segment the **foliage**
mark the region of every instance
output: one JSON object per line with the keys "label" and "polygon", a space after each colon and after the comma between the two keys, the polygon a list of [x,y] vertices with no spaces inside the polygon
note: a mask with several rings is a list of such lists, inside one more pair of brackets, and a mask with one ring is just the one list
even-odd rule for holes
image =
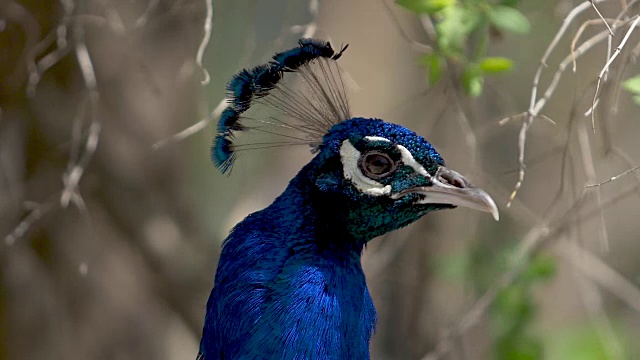
{"label": "foliage", "polygon": [[623,87],[630,93],[633,95],[634,102],[639,105],[640,105],[640,75],[627,79],[623,84]]}
{"label": "foliage", "polygon": [[[556,262],[554,258],[544,255],[538,255],[531,259],[516,281],[499,291],[488,313],[493,343],[494,358],[500,360],[540,360],[545,358],[545,351],[543,339],[535,333],[533,327],[538,307],[535,301],[534,290],[540,285],[552,279],[556,271]],[[438,264],[439,273],[444,277],[454,280],[463,280],[471,284],[478,292],[482,293],[488,289],[499,276],[512,268],[507,260],[511,252],[503,250],[498,258],[504,261],[496,261],[492,254],[493,250],[484,245],[476,245],[468,252],[443,258]]]}
{"label": "foliage", "polygon": [[429,74],[429,81],[431,85],[435,84],[441,77],[446,66],[458,66],[462,69],[460,81],[467,94],[471,96],[481,96],[485,76],[504,72],[510,70],[513,66],[512,60],[502,57],[487,57],[487,44],[490,39],[499,39],[503,33],[525,34],[530,31],[530,25],[526,17],[515,8],[519,0],[511,0],[494,1],[488,0],[396,0],[397,4],[419,15],[428,17],[434,24],[436,37],[432,53],[424,55],[420,61],[426,68]]}
{"label": "foliage", "polygon": [[612,355],[611,350],[606,347],[598,330],[589,324],[583,323],[579,323],[554,332],[553,336],[549,336],[546,342],[547,346],[547,355],[549,359],[599,360],[606,360],[615,358],[626,359],[634,358],[629,350],[629,346],[624,346],[629,344],[630,336],[624,329],[624,327],[613,324],[613,335],[622,342],[617,356]]}
{"label": "foliage", "polygon": [[547,256],[539,255],[533,258],[518,281],[500,291],[494,303],[490,313],[490,317],[495,345],[496,358],[503,360],[535,360],[544,358],[544,348],[542,340],[532,332],[532,327],[538,307],[534,300],[534,288],[539,284],[552,278],[555,273],[555,260]]}

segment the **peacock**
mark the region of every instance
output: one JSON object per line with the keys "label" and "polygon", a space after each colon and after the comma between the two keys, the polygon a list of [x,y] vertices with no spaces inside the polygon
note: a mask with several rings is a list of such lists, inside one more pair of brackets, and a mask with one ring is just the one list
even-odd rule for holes
{"label": "peacock", "polygon": [[[221,114],[212,150],[212,160],[221,173],[230,173],[238,156],[244,150],[279,146],[308,145],[316,156],[289,182],[287,189],[266,208],[249,215],[233,228],[223,244],[213,287],[207,303],[204,327],[198,356],[199,360],[266,359],[369,359],[369,343],[376,325],[376,311],[367,287],[361,263],[363,248],[371,239],[414,222],[431,211],[462,206],[490,213],[498,221],[498,210],[491,197],[460,174],[446,167],[442,157],[427,140],[404,127],[381,120],[351,116],[346,95],[349,80],[336,63],[348,46],[335,51],[329,42],[313,39],[300,39],[296,48],[275,54],[269,63],[240,71],[227,85],[227,107]],[[245,133],[257,133],[277,138],[269,142],[238,143],[238,136]],[[250,115],[255,107],[261,110]]]}

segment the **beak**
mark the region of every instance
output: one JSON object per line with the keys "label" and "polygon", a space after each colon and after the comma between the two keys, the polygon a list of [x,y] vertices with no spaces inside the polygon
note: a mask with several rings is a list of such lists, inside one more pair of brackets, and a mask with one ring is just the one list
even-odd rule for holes
{"label": "beak", "polygon": [[432,186],[411,188],[394,195],[393,198],[399,198],[410,193],[417,193],[424,197],[417,203],[422,204],[440,204],[460,206],[490,213],[497,222],[499,219],[499,211],[493,199],[482,189],[473,185],[460,174],[441,165],[432,179]]}

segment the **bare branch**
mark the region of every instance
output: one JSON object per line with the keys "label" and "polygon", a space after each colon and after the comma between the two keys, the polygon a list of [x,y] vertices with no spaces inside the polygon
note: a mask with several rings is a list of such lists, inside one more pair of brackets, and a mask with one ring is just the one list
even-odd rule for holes
{"label": "bare branch", "polygon": [[12,232],[5,237],[5,244],[9,246],[13,245],[16,241],[22,238],[36,221],[37,221],[50,211],[52,210],[55,205],[55,201],[48,201],[34,207],[24,219],[16,226]]}
{"label": "bare branch", "polygon": [[595,184],[586,185],[585,188],[599,187],[600,186],[616,180],[630,173],[640,170],[640,165],[636,167],[632,168],[625,171],[615,176],[614,176],[607,180],[599,183]]}
{"label": "bare branch", "polygon": [[596,6],[594,2],[594,0],[589,0],[592,6],[592,7],[603,22],[609,31],[612,38],[614,35],[614,33],[612,29],[607,23],[605,19],[600,12]]}
{"label": "bare branch", "polygon": [[[596,89],[592,103],[592,110],[595,106],[598,96],[600,86],[602,78],[605,73],[609,68],[611,64],[618,56],[626,43],[628,39],[640,20],[640,16],[636,16],[625,36],[617,47],[615,51],[604,66],[598,76],[598,80],[597,82]],[[591,112],[592,125],[592,129],[595,134],[595,111]]]}
{"label": "bare branch", "polygon": [[137,19],[135,23],[135,27],[140,28],[145,26],[149,19],[149,17],[157,8],[160,2],[160,0],[149,0],[149,1],[146,8],[141,16]]}
{"label": "bare branch", "polygon": [[[574,58],[578,58],[597,44],[609,36],[607,31],[603,31],[586,41],[572,54],[568,55],[560,64],[549,86],[542,97],[534,104],[533,109],[528,111],[527,116],[523,122],[519,137],[518,146],[519,154],[518,158],[519,164],[518,179],[506,207],[509,207],[516,196],[524,180],[525,171],[526,167],[524,163],[526,138],[529,127],[535,118],[544,107],[555,91],[563,73],[567,67],[572,62]],[[537,93],[537,83],[535,86]]]}
{"label": "bare branch", "polygon": [[[618,21],[614,19],[602,19],[604,20],[596,19],[591,19],[593,20],[588,20],[582,23],[572,40],[571,47],[571,53],[573,57],[573,72],[575,73],[577,69],[577,65],[576,60],[574,55],[575,49],[576,44],[579,39],[588,26],[603,23],[603,21],[609,30],[610,28],[607,22],[614,22]],[[611,40],[611,35],[608,39]]]}
{"label": "bare branch", "polygon": [[591,6],[591,1],[585,1],[573,9],[565,18],[561,27],[547,48],[541,60],[538,68],[534,77],[530,103],[529,112],[532,112],[537,100],[537,92],[538,86],[543,69],[547,66],[547,62],[549,57],[565,33],[568,28],[577,16],[586,10],[586,9]]}
{"label": "bare branch", "polygon": [[206,8],[206,16],[203,28],[204,32],[203,38],[200,44],[197,52],[195,61],[197,66],[203,71],[204,78],[201,82],[202,85],[207,85],[210,81],[210,76],[207,70],[203,65],[202,61],[203,59],[204,53],[209,43],[211,35],[212,29],[213,9],[212,0],[204,0]]}
{"label": "bare branch", "polygon": [[514,114],[516,115],[511,115],[500,120],[498,123],[499,126],[503,126],[510,122],[510,121],[515,119],[519,119],[527,115],[527,112],[522,112],[524,113]]}
{"label": "bare branch", "polygon": [[318,14],[319,16],[319,0],[310,0],[308,7],[309,12],[312,16],[312,20],[308,23],[303,25],[297,25],[291,26],[290,31],[295,34],[298,33],[302,33],[302,38],[312,38],[318,30],[317,19]]}
{"label": "bare branch", "polygon": [[[612,153],[620,158],[629,168],[633,168],[635,164],[634,165],[634,161],[629,154],[624,151],[618,147],[616,146],[612,146],[611,149]],[[636,180],[639,186],[640,184],[640,173],[638,172],[634,172]]]}
{"label": "bare branch", "polygon": [[222,99],[213,111],[209,115],[203,118],[198,122],[187,128],[175,134],[152,145],[153,150],[158,150],[168,145],[169,144],[181,141],[197,133],[202,130],[212,121],[217,120],[227,105],[226,99]]}
{"label": "bare branch", "polygon": [[72,157],[63,176],[64,187],[60,199],[60,203],[63,208],[67,207],[71,200],[81,211],[85,211],[86,206],[79,192],[78,186],[86,168],[96,150],[99,141],[101,129],[101,124],[98,113],[98,108],[100,99],[100,95],[97,87],[97,83],[94,65],[84,41],[84,30],[81,25],[76,25],[75,28],[76,41],[75,50],[77,60],[84,80],[85,86],[88,92],[91,109],[91,123],[88,134],[83,153],[79,160],[75,163]]}
{"label": "bare branch", "polygon": [[[419,42],[411,38],[406,32],[402,26],[399,20],[389,5],[386,0],[380,0],[389,18],[400,35],[412,48],[413,50],[424,53],[428,53],[432,52],[432,48],[428,45]],[[425,25],[424,21],[421,20],[423,27],[427,32],[427,34],[432,35],[429,27]]]}
{"label": "bare branch", "polygon": [[[548,98],[547,93],[550,97],[556,87],[563,69],[559,69],[542,99],[537,100],[538,88],[543,69],[547,66],[547,62],[549,57],[576,17],[592,5],[592,1],[585,1],[571,10],[565,18],[561,27],[547,48],[541,59],[540,64],[534,76],[529,108],[527,112],[527,116],[523,122],[519,135],[518,148],[519,153],[518,158],[519,165],[518,178],[508,202],[506,206],[510,207],[524,181],[525,171],[526,167],[524,163],[526,141],[528,130],[533,121],[545,105]],[[597,3],[605,0],[598,1],[593,0]],[[579,54],[574,55],[579,57]]]}
{"label": "bare branch", "polygon": [[[586,130],[584,122],[580,122],[578,125],[578,140],[582,156],[583,168],[588,182],[595,182],[596,171],[587,129]],[[599,214],[601,237],[601,241],[602,249],[608,252],[609,248],[609,241],[606,223],[604,216],[604,211],[602,207],[602,195],[598,188],[596,192],[596,202],[599,210]]]}
{"label": "bare branch", "polygon": [[640,289],[609,266],[604,262],[582,247],[572,243],[563,242],[559,244],[560,253],[573,265],[584,274],[624,302],[635,311],[640,312]]}

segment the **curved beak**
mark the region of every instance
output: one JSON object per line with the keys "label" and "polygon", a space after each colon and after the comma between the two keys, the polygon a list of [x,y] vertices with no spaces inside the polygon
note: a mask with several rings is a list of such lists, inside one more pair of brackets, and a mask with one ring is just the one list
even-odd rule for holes
{"label": "curved beak", "polygon": [[399,198],[410,193],[416,193],[423,196],[418,202],[420,204],[439,204],[461,206],[485,212],[491,213],[495,220],[499,221],[499,211],[493,199],[482,189],[473,185],[465,178],[460,174],[441,165],[435,175],[431,178],[432,186],[409,188],[391,197]]}

